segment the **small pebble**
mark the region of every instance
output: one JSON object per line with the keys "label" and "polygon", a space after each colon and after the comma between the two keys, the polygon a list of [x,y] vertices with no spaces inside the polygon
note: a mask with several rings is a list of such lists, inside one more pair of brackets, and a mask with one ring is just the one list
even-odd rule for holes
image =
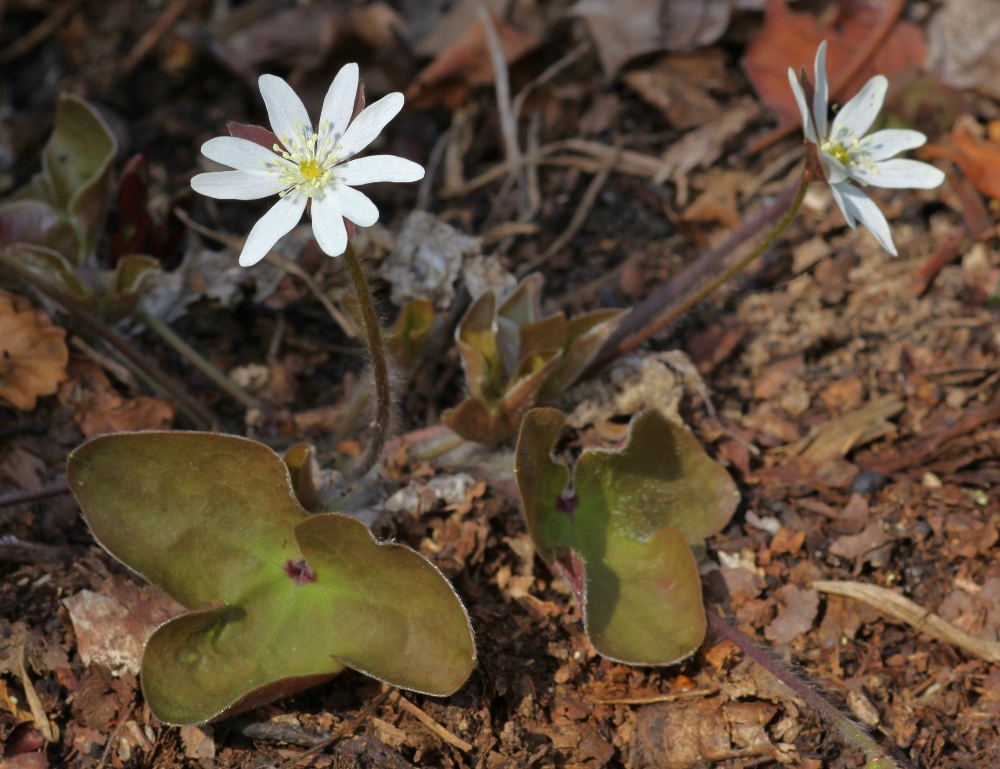
{"label": "small pebble", "polygon": [[881,490],[887,482],[887,475],[878,471],[870,470],[859,473],[854,479],[851,485],[851,492],[866,495],[875,493]]}

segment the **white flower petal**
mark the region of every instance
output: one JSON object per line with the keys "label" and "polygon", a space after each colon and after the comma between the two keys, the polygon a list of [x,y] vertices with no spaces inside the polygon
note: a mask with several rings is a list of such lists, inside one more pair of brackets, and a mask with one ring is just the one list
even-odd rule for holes
{"label": "white flower petal", "polygon": [[327,254],[331,256],[339,256],[345,252],[348,239],[343,217],[337,202],[337,195],[329,193],[314,199],[311,207],[313,232],[319,246]]}
{"label": "white flower petal", "polygon": [[826,177],[827,183],[832,184],[837,184],[846,180],[850,175],[847,168],[838,160],[825,152],[819,152],[819,158]]}
{"label": "white flower petal", "polygon": [[840,109],[835,118],[829,134],[831,139],[841,140],[846,144],[850,139],[859,139],[865,135],[874,122],[883,104],[889,81],[884,76],[876,75],[845,105]]}
{"label": "white flower petal", "polygon": [[341,141],[341,150],[338,154],[342,160],[352,156],[375,140],[387,123],[398,114],[402,108],[404,101],[403,95],[397,92],[389,94],[363,110],[348,127]]}
{"label": "white flower petal", "polygon": [[336,187],[334,193],[343,216],[358,225],[364,227],[372,226],[378,219],[379,213],[377,208],[365,194],[348,186],[341,184]]}
{"label": "white flower petal", "polygon": [[884,215],[875,203],[860,189],[848,184],[843,184],[830,188],[841,194],[838,202],[847,219],[848,213],[859,222],[865,225],[884,249],[893,255],[897,255],[897,251],[892,240],[890,228]]}
{"label": "white flower petal", "polygon": [[239,170],[256,171],[265,171],[264,163],[278,162],[289,167],[288,161],[264,147],[248,140],[236,137],[220,136],[209,140],[202,145],[201,152],[206,157],[214,161]]}
{"label": "white flower petal", "polygon": [[191,183],[192,189],[201,194],[218,199],[254,200],[276,194],[284,189],[278,178],[273,174],[261,171],[234,170],[199,174],[192,178]]}
{"label": "white flower petal", "polygon": [[418,164],[400,157],[389,155],[376,155],[352,160],[336,168],[338,179],[349,185],[354,186],[378,182],[411,182],[419,180],[424,177],[424,168]]}
{"label": "white flower petal", "polygon": [[291,87],[280,77],[265,74],[259,77],[259,87],[266,106],[272,130],[287,148],[292,149],[289,144],[293,142],[300,142],[303,134],[311,135],[312,127],[308,114],[302,102]]}
{"label": "white flower petal", "polygon": [[328,125],[326,136],[330,137],[335,145],[339,141],[345,132],[352,115],[356,98],[359,80],[359,69],[357,63],[349,63],[342,67],[333,81],[325,97],[320,118],[320,124],[326,121]]}
{"label": "white flower petal", "polygon": [[299,192],[292,191],[277,202],[254,226],[250,231],[239,259],[240,265],[246,267],[252,266],[264,258],[282,236],[288,233],[300,220],[308,198]]}
{"label": "white flower petal", "polygon": [[931,189],[940,185],[945,180],[945,174],[934,166],[919,161],[907,159],[891,159],[875,164],[874,170],[862,166],[852,169],[852,177],[868,185],[885,188],[896,188]]}
{"label": "white flower petal", "polygon": [[793,70],[789,68],[788,73],[789,81],[798,106],[800,110],[803,127],[803,131],[807,140],[818,145],[819,143],[810,112],[803,90]]}
{"label": "white flower petal", "polygon": [[901,152],[922,146],[926,143],[927,137],[919,131],[903,129],[886,129],[869,135],[860,141],[861,149],[868,155],[870,160],[877,162],[888,159]]}
{"label": "white flower petal", "polygon": [[831,184],[830,187],[834,200],[841,211],[849,227],[856,230],[856,223],[854,217],[851,212],[847,207],[841,191],[845,188],[849,188],[852,186],[847,183],[840,183],[836,184]]}
{"label": "white flower petal", "polygon": [[820,137],[825,137],[827,128],[828,94],[828,84],[826,72],[826,59],[827,43],[824,39],[817,51],[814,68],[815,80],[815,90],[813,102],[813,111],[817,132]]}

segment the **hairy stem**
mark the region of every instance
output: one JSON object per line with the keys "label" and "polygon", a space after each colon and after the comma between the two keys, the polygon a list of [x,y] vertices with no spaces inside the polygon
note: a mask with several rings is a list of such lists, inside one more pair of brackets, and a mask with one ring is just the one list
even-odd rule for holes
{"label": "hairy stem", "polygon": [[387,361],[373,298],[361,264],[349,240],[344,255],[359,303],[372,363],[375,386],[376,404],[374,431],[371,442],[363,456],[351,472],[352,476],[359,477],[367,473],[378,461],[387,438],[391,421],[391,392]]}
{"label": "hairy stem", "polygon": [[[609,338],[595,362],[589,367],[587,374],[592,375],[619,357],[631,351],[646,341],[654,334],[679,318],[720,286],[742,271],[769,248],[794,217],[800,207],[812,177],[806,172],[797,186],[791,185],[778,196],[769,208],[749,220],[720,246],[708,252],[673,280],[664,285],[645,300],[628,316],[617,331]],[[669,306],[671,302],[695,283],[709,270],[763,226],[778,217],[780,212],[784,212],[764,237],[750,252],[722,274],[701,289],[689,295],[680,304]]]}
{"label": "hairy stem", "polygon": [[217,421],[210,411],[177,381],[169,376],[145,357],[125,339],[115,332],[83,306],[81,302],[66,291],[40,276],[20,263],[7,252],[0,250],[0,265],[60,305],[82,325],[106,340],[110,344],[139,370],[155,382],[186,411],[201,429],[217,429]]}
{"label": "hairy stem", "polygon": [[841,733],[845,740],[862,750],[866,757],[866,769],[896,769],[897,765],[874,740],[863,727],[852,720],[797,677],[795,673],[710,609],[706,613],[709,624],[714,632],[738,646],[745,655],[766,670],[796,695],[817,711]]}
{"label": "hairy stem", "polygon": [[248,409],[265,410],[265,405],[259,400],[246,392],[231,379],[206,359],[159,318],[145,310],[139,309],[135,312],[145,325],[224,392]]}

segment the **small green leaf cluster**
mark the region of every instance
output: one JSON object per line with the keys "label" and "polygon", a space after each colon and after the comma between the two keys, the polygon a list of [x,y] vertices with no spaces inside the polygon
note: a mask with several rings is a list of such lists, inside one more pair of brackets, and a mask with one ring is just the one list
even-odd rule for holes
{"label": "small green leaf cluster", "polygon": [[572,385],[594,359],[605,341],[627,313],[617,310],[599,310],[568,320],[562,312],[543,317],[541,306],[542,276],[536,273],[525,278],[505,301],[500,304],[494,291],[486,291],[470,307],[456,331],[456,343],[461,355],[470,395],[455,408],[443,414],[443,421],[465,440],[494,445],[516,433],[524,414],[536,404],[553,398]]}
{"label": "small green leaf cluster", "polygon": [[0,246],[14,249],[20,262],[54,282],[106,321],[116,321],[130,313],[139,299],[150,276],[161,267],[159,260],[138,250],[175,242],[181,231],[168,220],[153,226],[145,209],[146,185],[141,176],[141,158],[131,160],[121,181],[119,206],[120,228],[110,242],[110,269],[96,269],[88,261],[103,230],[112,189],[113,164],[117,153],[117,141],[103,119],[86,100],[64,93],[58,103],[53,131],[42,153],[42,169],[28,184],[0,204]]}

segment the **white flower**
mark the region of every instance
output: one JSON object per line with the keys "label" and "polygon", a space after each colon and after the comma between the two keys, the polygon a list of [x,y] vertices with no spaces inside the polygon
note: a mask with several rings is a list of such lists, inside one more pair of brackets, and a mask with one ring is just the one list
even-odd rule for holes
{"label": "white flower", "polygon": [[403,106],[403,94],[393,93],[372,104],[351,121],[359,80],[358,64],[343,66],[325,96],[318,127],[315,131],[303,104],[285,80],[271,75],[260,76],[259,84],[273,131],[282,144],[269,149],[245,138],[215,137],[202,146],[203,155],[236,170],[198,174],[191,180],[192,189],[211,198],[249,200],[278,194],[280,199],[252,228],[239,259],[241,266],[250,266],[261,260],[280,238],[298,223],[310,199],[313,232],[322,250],[333,257],[343,253],[348,243],[344,217],[361,226],[371,226],[378,220],[378,208],[354,186],[375,182],[413,182],[422,178],[425,170],[414,162],[391,155],[378,155],[348,160],[371,143]]}
{"label": "white flower", "polygon": [[801,113],[806,139],[818,148],[820,161],[836,202],[849,225],[856,230],[856,220],[868,228],[882,246],[893,255],[897,254],[886,218],[875,204],[856,184],[888,188],[934,188],[941,184],[946,176],[942,171],[926,163],[907,159],[889,159],[901,152],[923,146],[927,137],[918,131],[897,129],[882,130],[866,136],[881,109],[889,83],[884,76],[876,75],[849,101],[837,113],[832,123],[828,126],[828,84],[826,74],[826,41],[819,46],[815,61],[815,92],[811,114],[802,88],[793,70],[789,68],[789,80]]}

